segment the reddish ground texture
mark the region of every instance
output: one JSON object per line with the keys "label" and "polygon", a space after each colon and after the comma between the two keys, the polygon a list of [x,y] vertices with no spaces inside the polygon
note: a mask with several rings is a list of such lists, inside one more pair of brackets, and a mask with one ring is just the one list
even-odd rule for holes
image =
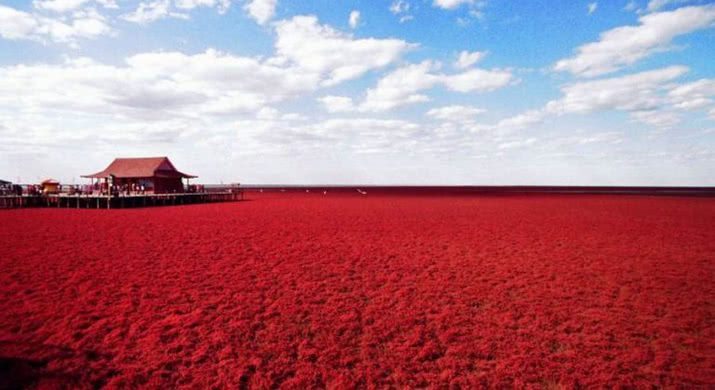
{"label": "reddish ground texture", "polygon": [[382,196],[378,195],[253,194],[247,202],[125,210],[27,209],[0,212],[0,386],[140,387],[255,388],[511,387],[648,386],[710,387],[715,385],[715,199],[632,196]]}

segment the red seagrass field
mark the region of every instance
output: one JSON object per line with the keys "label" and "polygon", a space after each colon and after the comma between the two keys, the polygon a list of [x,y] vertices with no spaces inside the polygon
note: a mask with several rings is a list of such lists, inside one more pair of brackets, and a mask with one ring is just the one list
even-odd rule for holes
{"label": "red seagrass field", "polygon": [[616,386],[715,387],[715,198],[599,195],[488,195],[452,196],[396,194],[251,193],[245,202],[121,210],[30,209],[0,211],[0,388],[135,388],[346,388],[503,387],[556,388]]}

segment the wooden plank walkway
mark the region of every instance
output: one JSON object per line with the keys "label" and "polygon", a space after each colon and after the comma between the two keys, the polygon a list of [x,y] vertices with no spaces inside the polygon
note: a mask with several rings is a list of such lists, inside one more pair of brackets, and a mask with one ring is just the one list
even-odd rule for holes
{"label": "wooden plank walkway", "polygon": [[233,191],[190,193],[156,194],[125,194],[116,196],[85,194],[72,195],[66,194],[56,194],[35,196],[31,195],[6,195],[0,196],[0,209],[17,208],[42,207],[89,209],[107,209],[162,206],[206,203],[239,201],[244,199],[244,193],[241,189]]}

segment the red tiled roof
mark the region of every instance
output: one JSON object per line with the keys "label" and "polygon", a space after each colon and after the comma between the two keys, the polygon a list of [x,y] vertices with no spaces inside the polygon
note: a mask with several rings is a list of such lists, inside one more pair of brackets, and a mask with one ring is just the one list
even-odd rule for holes
{"label": "red tiled roof", "polygon": [[104,170],[96,173],[82,176],[88,178],[105,178],[112,175],[118,178],[138,178],[161,177],[172,177],[193,178],[198,177],[177,171],[167,157],[150,157],[148,158],[117,158]]}

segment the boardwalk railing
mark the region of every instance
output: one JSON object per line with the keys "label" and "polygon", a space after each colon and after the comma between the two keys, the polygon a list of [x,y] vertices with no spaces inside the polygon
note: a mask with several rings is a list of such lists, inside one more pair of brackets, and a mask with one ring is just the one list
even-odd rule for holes
{"label": "boardwalk railing", "polygon": [[229,191],[161,194],[122,194],[113,196],[94,194],[73,194],[19,195],[6,195],[0,196],[0,208],[50,207],[61,208],[87,208],[102,209],[144,207],[178,205],[204,203],[237,201],[245,199],[243,191],[238,189],[233,189]]}

